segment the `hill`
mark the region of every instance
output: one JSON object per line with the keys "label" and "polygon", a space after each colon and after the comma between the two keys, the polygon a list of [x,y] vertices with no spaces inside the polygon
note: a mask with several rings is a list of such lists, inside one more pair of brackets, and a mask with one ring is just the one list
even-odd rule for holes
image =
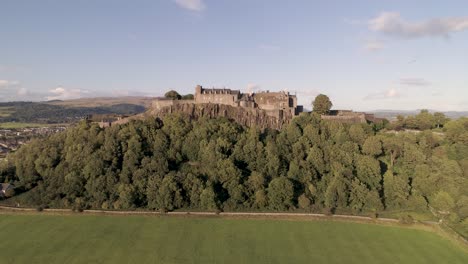
{"label": "hill", "polygon": [[[84,101],[73,102],[63,101],[55,101],[47,103],[29,102],[16,102],[0,103],[0,123],[12,122],[23,123],[40,123],[44,124],[51,123],[72,123],[92,115],[109,115],[113,114],[120,115],[132,115],[141,113],[147,110],[145,106],[141,105],[125,103],[121,103],[118,101],[108,101],[105,103],[102,101],[94,101],[92,100],[87,103]],[[98,105],[102,102],[102,105]]]}
{"label": "hill", "polygon": [[23,206],[86,209],[92,208],[124,210],[135,209],[169,211],[184,209],[210,211],[291,211],[302,210],[318,212],[366,215],[387,215],[391,217],[426,219],[443,219],[464,235],[468,236],[468,162],[467,119],[449,121],[444,127],[444,135],[440,136],[428,130],[417,134],[389,134],[369,124],[345,124],[321,120],[320,115],[303,113],[278,131],[244,127],[225,118],[202,118],[194,120],[184,115],[170,114],[161,119],[134,120],[122,125],[114,125],[109,128],[101,128],[96,124],[84,122],[44,140],[35,140],[20,148],[0,164],[0,181],[14,183],[18,195],[5,201],[18,202]]}
{"label": "hill", "polygon": [[[391,121],[392,120],[396,120],[397,116],[401,115],[405,117],[410,116],[414,116],[421,112],[419,111],[421,110],[375,110],[371,111],[367,111],[373,114],[377,117],[385,118]],[[462,117],[468,117],[468,111],[443,111],[429,110],[430,113],[440,112],[444,114],[445,114],[445,116],[452,119],[456,119]]]}
{"label": "hill", "polygon": [[154,98],[150,97],[126,96],[122,97],[106,97],[88,98],[84,98],[68,100],[57,100],[42,102],[51,105],[56,105],[68,107],[103,107],[117,105],[126,104],[144,106],[142,107],[148,108],[150,107]]}

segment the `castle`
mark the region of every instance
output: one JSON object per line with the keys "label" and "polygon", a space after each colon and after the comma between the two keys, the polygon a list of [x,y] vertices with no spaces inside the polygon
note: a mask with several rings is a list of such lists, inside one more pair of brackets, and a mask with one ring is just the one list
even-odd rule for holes
{"label": "castle", "polygon": [[288,92],[283,91],[279,92],[269,92],[269,91],[253,93],[242,93],[238,90],[224,89],[215,89],[217,88],[208,89],[204,88],[198,84],[195,89],[194,100],[183,100],[161,99],[155,100],[153,103],[153,108],[157,109],[161,109],[164,107],[185,104],[211,104],[228,105],[234,107],[238,107],[246,109],[256,109],[264,111],[266,115],[280,119],[284,116],[294,116],[303,111],[303,107],[297,104],[297,99],[296,95],[292,95]]}
{"label": "castle", "polygon": [[[195,89],[195,94],[191,100],[184,99],[158,98],[152,102],[152,106],[145,114],[121,119],[114,122],[101,122],[99,126],[104,127],[114,124],[123,124],[133,119],[143,118],[145,115],[160,118],[173,113],[183,113],[194,119],[205,117],[209,118],[224,117],[235,121],[241,125],[249,127],[255,126],[261,129],[275,129],[279,130],[286,124],[290,123],[293,118],[303,112],[303,107],[297,104],[297,97],[285,91],[277,92],[271,92],[267,91],[252,93],[242,93],[238,90],[209,88],[208,90],[199,85]],[[384,119],[375,117],[373,114],[369,114],[362,112],[355,112],[351,110],[333,110],[325,115],[321,115],[321,119],[335,122],[352,124],[361,123],[374,123],[383,122]]]}

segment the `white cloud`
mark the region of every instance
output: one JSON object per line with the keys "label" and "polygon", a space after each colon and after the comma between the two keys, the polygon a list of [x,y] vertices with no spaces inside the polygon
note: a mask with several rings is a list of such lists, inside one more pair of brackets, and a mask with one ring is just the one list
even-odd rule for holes
{"label": "white cloud", "polygon": [[400,95],[400,93],[394,88],[392,88],[388,90],[384,93],[384,97],[387,98],[392,98],[399,97]]}
{"label": "white cloud", "polygon": [[430,82],[421,78],[401,78],[399,82],[399,83],[403,85],[414,86],[429,86],[430,84]]}
{"label": "white cloud", "polygon": [[370,30],[397,37],[410,39],[411,38],[416,38],[432,36],[437,36],[448,37],[450,33],[466,30],[468,29],[468,17],[455,17],[437,18],[419,22],[412,22],[404,20],[398,12],[383,12],[378,16],[368,21],[368,25]]}
{"label": "white cloud", "polygon": [[365,43],[364,49],[368,51],[377,51],[383,49],[385,47],[384,43],[378,40],[370,40]]}
{"label": "white cloud", "polygon": [[50,95],[46,96],[46,100],[64,100],[75,99],[80,98],[87,94],[89,94],[89,91],[78,89],[66,89],[62,87],[57,87],[57,88],[49,90]]}
{"label": "white cloud", "polygon": [[18,89],[17,91],[17,95],[20,96],[25,96],[29,94],[29,91],[25,88],[21,87],[23,88]]}
{"label": "white cloud", "polygon": [[19,82],[17,81],[1,80],[0,81],[0,88],[5,87],[11,86],[15,86],[19,84]]}
{"label": "white cloud", "polygon": [[247,86],[247,92],[252,93],[250,92],[255,92],[259,90],[260,90],[260,85],[253,83],[249,83]]}
{"label": "white cloud", "polygon": [[178,6],[183,7],[181,8],[187,9],[193,11],[201,12],[202,11],[205,9],[205,5],[203,1],[204,0],[174,0]]}
{"label": "white cloud", "polygon": [[401,93],[395,88],[390,88],[390,89],[383,91],[370,94],[365,97],[364,100],[372,100],[389,99],[393,99],[401,97]]}

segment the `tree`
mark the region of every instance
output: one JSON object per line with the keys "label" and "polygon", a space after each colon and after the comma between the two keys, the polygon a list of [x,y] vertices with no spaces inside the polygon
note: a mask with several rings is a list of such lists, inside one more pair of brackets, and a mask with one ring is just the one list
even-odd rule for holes
{"label": "tree", "polygon": [[121,184],[118,186],[119,198],[114,204],[114,208],[117,209],[128,209],[133,207],[135,205],[133,204],[134,198],[134,188],[132,185],[126,184]]}
{"label": "tree", "polygon": [[162,181],[159,187],[157,198],[158,198],[158,209],[171,210],[182,207],[183,199],[181,193],[180,187],[176,181],[175,177],[172,173],[168,173]]}
{"label": "tree", "polygon": [[356,157],[356,170],[357,178],[370,189],[380,189],[380,183],[382,178],[381,175],[381,170],[379,162],[377,160],[370,156],[361,155],[361,156]]}
{"label": "tree", "polygon": [[349,135],[352,141],[359,144],[360,145],[362,145],[367,137],[366,133],[363,128],[361,124],[354,124],[350,127],[349,131]]}
{"label": "tree", "polygon": [[367,199],[368,193],[369,192],[365,184],[361,183],[358,179],[354,179],[351,184],[351,192],[349,200],[350,200],[350,205],[354,212],[360,212],[366,203]]}
{"label": "tree", "polygon": [[272,180],[269,185],[268,190],[268,197],[269,203],[271,208],[277,210],[286,210],[293,207],[294,188],[291,181],[285,177],[279,177]]}
{"label": "tree", "polygon": [[382,202],[377,191],[375,190],[374,190],[367,193],[366,201],[364,205],[364,209],[371,210],[369,211],[377,212],[384,209],[383,208]]}
{"label": "tree", "polygon": [[309,198],[304,194],[300,195],[302,196],[299,196],[298,200],[298,204],[301,209],[309,209],[311,202]]}
{"label": "tree", "polygon": [[384,151],[389,157],[389,164],[392,169],[394,165],[396,160],[401,154],[403,147],[403,142],[400,137],[395,136],[391,136],[383,139],[383,143]]}
{"label": "tree", "polygon": [[312,104],[313,104],[313,112],[316,112],[320,114],[325,114],[329,113],[330,110],[333,105],[328,96],[323,94],[319,94],[315,99]]}
{"label": "tree", "polygon": [[444,126],[449,120],[444,114],[440,112],[435,112],[433,116],[434,116],[434,121],[436,128],[439,128]]}
{"label": "tree", "polygon": [[167,92],[166,92],[164,96],[169,99],[176,100],[180,100],[182,97],[177,91],[171,90]]}
{"label": "tree", "polygon": [[371,136],[366,139],[362,147],[362,152],[365,154],[375,156],[382,154],[382,143],[379,138],[375,136]]}
{"label": "tree", "polygon": [[216,200],[216,194],[214,191],[212,186],[210,185],[211,186],[207,186],[202,192],[200,196],[200,203],[202,208],[207,210],[214,211],[218,209],[218,206]]}
{"label": "tree", "polygon": [[450,194],[444,191],[440,191],[435,194],[435,195],[431,201],[431,205],[435,207],[439,212],[449,212],[453,209],[455,205],[455,201],[454,200],[450,195]]}
{"label": "tree", "polygon": [[423,130],[431,129],[433,125],[434,121],[434,118],[432,114],[430,114],[428,110],[421,110],[419,114],[415,117],[417,126],[418,129]]}
{"label": "tree", "polygon": [[334,169],[334,175],[330,182],[329,182],[324,195],[324,203],[325,207],[333,211],[337,208],[342,208],[346,207],[348,199],[349,193],[347,186],[349,181],[345,178],[343,174],[345,174],[344,169],[339,169]]}
{"label": "tree", "polygon": [[392,209],[399,209],[403,208],[407,201],[409,191],[409,187],[406,181],[400,176],[395,176],[391,170],[390,170],[385,173],[384,178],[384,195],[385,199],[386,207]]}
{"label": "tree", "polygon": [[267,204],[267,196],[264,190],[258,190],[254,195],[254,206],[261,209],[265,208]]}
{"label": "tree", "polygon": [[194,95],[192,94],[186,94],[188,95],[184,95],[180,98],[183,100],[193,100],[194,99]]}

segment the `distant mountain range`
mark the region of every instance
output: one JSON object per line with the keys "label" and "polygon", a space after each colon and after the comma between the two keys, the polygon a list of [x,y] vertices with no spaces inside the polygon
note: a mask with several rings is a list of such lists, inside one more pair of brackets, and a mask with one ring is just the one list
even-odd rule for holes
{"label": "distant mountain range", "polygon": [[[422,110],[374,110],[372,111],[367,111],[365,112],[373,114],[377,117],[385,118],[389,120],[397,119],[395,118],[399,115],[406,116],[416,115]],[[456,119],[462,117],[468,117],[468,111],[442,111],[432,110],[428,109],[430,113],[441,112],[445,114],[448,117],[452,119]]]}

